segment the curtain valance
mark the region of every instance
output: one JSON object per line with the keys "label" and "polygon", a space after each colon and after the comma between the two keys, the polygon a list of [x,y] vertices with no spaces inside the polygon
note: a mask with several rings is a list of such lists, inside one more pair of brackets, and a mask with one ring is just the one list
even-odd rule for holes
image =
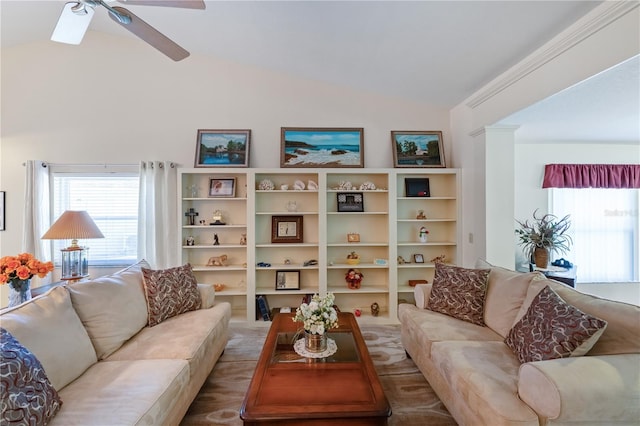
{"label": "curtain valance", "polygon": [[545,172],[542,188],[640,188],[640,165],[626,164],[547,164],[545,167]]}

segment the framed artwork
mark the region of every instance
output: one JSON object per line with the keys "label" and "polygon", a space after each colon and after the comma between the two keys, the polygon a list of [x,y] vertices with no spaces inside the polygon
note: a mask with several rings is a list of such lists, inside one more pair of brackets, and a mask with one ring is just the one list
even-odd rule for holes
{"label": "framed artwork", "polygon": [[414,263],[424,263],[424,258],[422,254],[414,254],[413,257]]}
{"label": "framed artwork", "polygon": [[4,231],[5,229],[5,198],[6,192],[4,191],[0,191],[0,231]]}
{"label": "framed artwork", "polygon": [[435,168],[446,167],[443,146],[442,131],[391,131],[392,147],[394,162],[394,167],[398,168],[409,167],[416,167]]}
{"label": "framed artwork", "polygon": [[349,168],[364,167],[364,145],[363,128],[315,128],[281,127],[281,143],[280,166],[284,168],[325,168],[329,167],[336,168]]}
{"label": "framed artwork", "polygon": [[276,270],[276,275],[275,290],[300,290],[300,270]]}
{"label": "framed artwork", "polygon": [[272,216],[272,226],[271,243],[303,243],[303,216]]}
{"label": "framed artwork", "polygon": [[347,233],[347,242],[351,243],[354,242],[360,242],[360,234],[356,233]]}
{"label": "framed artwork", "polygon": [[197,138],[195,162],[195,167],[249,167],[250,142],[251,130],[221,130],[199,129],[197,132]]}
{"label": "framed artwork", "polygon": [[236,179],[233,177],[229,177],[227,178],[210,178],[210,182],[209,187],[208,196],[214,198],[216,197],[231,198],[235,197]]}
{"label": "framed artwork", "polygon": [[363,193],[337,193],[337,212],[364,212]]}
{"label": "framed artwork", "polygon": [[429,178],[405,178],[405,197],[430,197],[430,193]]}

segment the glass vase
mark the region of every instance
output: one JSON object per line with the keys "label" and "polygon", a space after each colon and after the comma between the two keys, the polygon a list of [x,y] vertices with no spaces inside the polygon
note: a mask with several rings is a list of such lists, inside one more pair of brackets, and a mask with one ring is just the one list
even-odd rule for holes
{"label": "glass vase", "polygon": [[305,348],[307,351],[317,353],[325,351],[327,348],[327,337],[326,333],[321,335],[319,334],[315,334],[305,331],[304,338],[305,336]]}
{"label": "glass vase", "polygon": [[30,279],[25,280],[13,280],[8,283],[10,289],[9,294],[9,307],[17,306],[31,299]]}

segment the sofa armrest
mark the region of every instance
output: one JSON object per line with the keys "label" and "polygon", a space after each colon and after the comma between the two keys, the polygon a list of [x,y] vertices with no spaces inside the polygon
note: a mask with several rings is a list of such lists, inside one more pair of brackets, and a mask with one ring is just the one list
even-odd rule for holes
{"label": "sofa armrest", "polygon": [[623,424],[636,422],[640,417],[640,354],[623,354],[617,355],[575,357],[527,363],[520,366],[518,388],[519,397],[542,417],[560,421],[569,419],[574,422],[610,424]]}
{"label": "sofa armrest", "polygon": [[215,288],[211,285],[198,283],[198,289],[200,293],[202,301],[201,308],[199,309],[206,309],[210,308],[214,306],[215,296]]}
{"label": "sofa armrest", "polygon": [[422,309],[426,309],[428,305],[428,301],[430,296],[432,286],[431,282],[427,284],[417,284],[414,288],[414,297],[416,302],[416,306]]}

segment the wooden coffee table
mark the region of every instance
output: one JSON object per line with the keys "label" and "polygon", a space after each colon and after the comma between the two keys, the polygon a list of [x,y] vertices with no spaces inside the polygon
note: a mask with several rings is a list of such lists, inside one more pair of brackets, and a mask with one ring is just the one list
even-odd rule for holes
{"label": "wooden coffee table", "polygon": [[391,409],[375,370],[355,317],[350,313],[339,313],[339,327],[331,331],[327,336],[335,340],[338,348],[335,354],[323,359],[302,358],[293,349],[294,337],[301,324],[292,321],[294,314],[277,313],[274,318],[240,411],[240,416],[245,425],[293,424],[316,425],[325,425],[330,422],[336,425],[386,425]]}

